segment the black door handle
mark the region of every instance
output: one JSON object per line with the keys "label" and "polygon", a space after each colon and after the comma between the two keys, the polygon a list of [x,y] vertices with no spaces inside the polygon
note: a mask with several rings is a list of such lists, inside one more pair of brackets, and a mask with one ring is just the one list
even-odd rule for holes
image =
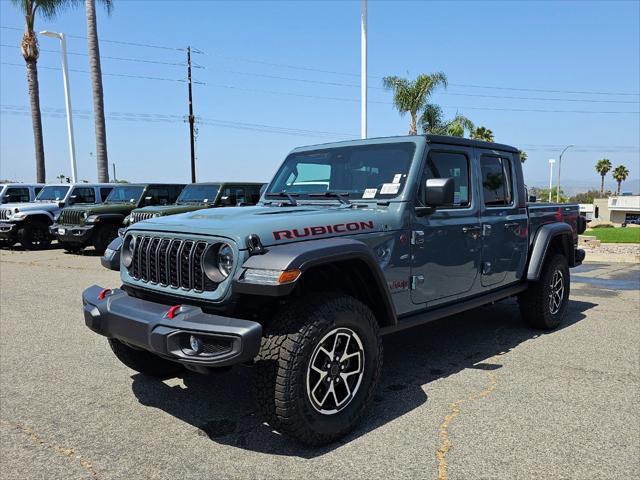
{"label": "black door handle", "polygon": [[519,227],[520,224],[517,222],[514,222],[510,223],[505,223],[504,226],[506,229],[510,229]]}
{"label": "black door handle", "polygon": [[474,227],[463,227],[462,229],[463,233],[467,234],[468,233],[478,233],[481,231],[481,227],[477,226],[472,226]]}

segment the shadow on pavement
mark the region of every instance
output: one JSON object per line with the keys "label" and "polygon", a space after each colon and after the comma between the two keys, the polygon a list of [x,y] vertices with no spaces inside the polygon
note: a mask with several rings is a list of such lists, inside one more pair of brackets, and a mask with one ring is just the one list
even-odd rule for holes
{"label": "shadow on pavement", "polygon": [[173,416],[196,427],[196,433],[205,436],[216,442],[263,453],[310,458],[321,456],[425,404],[428,400],[424,387],[429,382],[449,376],[467,368],[484,369],[499,369],[502,365],[481,363],[497,354],[507,352],[524,342],[568,328],[585,318],[584,312],[597,305],[589,302],[571,301],[563,325],[552,333],[532,330],[521,321],[516,301],[512,300],[483,307],[419,327],[384,337],[385,358],[381,381],[370,412],[352,433],[336,443],[320,448],[310,448],[302,446],[273,431],[257,417],[252,391],[253,369],[242,367],[209,376],[185,373],[183,383],[172,386],[158,380],[139,374],[133,376],[132,390],[141,404],[161,409]]}

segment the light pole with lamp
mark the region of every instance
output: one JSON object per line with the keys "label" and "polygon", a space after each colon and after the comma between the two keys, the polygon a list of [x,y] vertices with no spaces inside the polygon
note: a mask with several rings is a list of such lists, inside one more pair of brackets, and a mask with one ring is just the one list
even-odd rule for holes
{"label": "light pole with lamp", "polygon": [[50,38],[55,38],[60,39],[62,68],[67,118],[68,140],[70,153],[71,169],[71,175],[72,183],[77,183],[77,173],[73,127],[73,123],[71,106],[67,59],[66,40],[64,34],[50,31],[41,31],[40,34]]}
{"label": "light pole with lamp", "polygon": [[576,146],[572,144],[567,146],[562,150],[562,151],[559,157],[558,166],[558,178],[557,183],[556,202],[560,204],[560,183],[561,165],[562,157],[566,150],[570,148]]}
{"label": "light pole with lamp", "polygon": [[362,0],[361,7],[361,139],[367,139],[367,15],[368,17],[367,8],[367,0]]}
{"label": "light pole with lamp", "polygon": [[552,197],[552,182],[553,170],[553,166],[555,162],[555,159],[549,159],[550,170],[549,187],[548,202],[551,203]]}

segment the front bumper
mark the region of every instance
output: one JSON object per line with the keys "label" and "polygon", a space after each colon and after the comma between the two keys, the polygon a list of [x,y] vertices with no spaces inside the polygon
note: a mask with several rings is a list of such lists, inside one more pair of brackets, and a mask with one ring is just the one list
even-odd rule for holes
{"label": "front bumper", "polygon": [[[120,289],[115,289],[100,299],[101,286],[94,285],[83,291],[83,311],[86,325],[95,332],[110,338],[115,338],[135,347],[143,349],[160,356],[189,366],[212,367],[226,366],[250,361],[259,353],[262,334],[262,326],[256,322],[204,313],[200,307],[183,305],[171,320],[168,315],[169,306],[133,297]],[[193,335],[202,341],[203,349],[198,353],[191,349],[189,338]]]}
{"label": "front bumper", "polygon": [[85,226],[73,225],[69,225],[53,224],[49,229],[50,234],[60,242],[85,244],[89,243],[93,234],[94,226],[92,225]]}
{"label": "front bumper", "polygon": [[14,239],[17,235],[18,225],[13,223],[3,222],[0,225],[0,239]]}

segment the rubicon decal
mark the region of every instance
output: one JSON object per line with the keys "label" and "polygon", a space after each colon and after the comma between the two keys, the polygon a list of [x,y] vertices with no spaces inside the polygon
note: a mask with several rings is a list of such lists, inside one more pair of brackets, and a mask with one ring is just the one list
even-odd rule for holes
{"label": "rubicon decal", "polygon": [[278,240],[302,238],[312,236],[317,236],[335,233],[341,233],[354,232],[374,229],[374,221],[360,221],[358,222],[354,222],[320,226],[305,227],[300,229],[282,230],[273,232],[274,239]]}

